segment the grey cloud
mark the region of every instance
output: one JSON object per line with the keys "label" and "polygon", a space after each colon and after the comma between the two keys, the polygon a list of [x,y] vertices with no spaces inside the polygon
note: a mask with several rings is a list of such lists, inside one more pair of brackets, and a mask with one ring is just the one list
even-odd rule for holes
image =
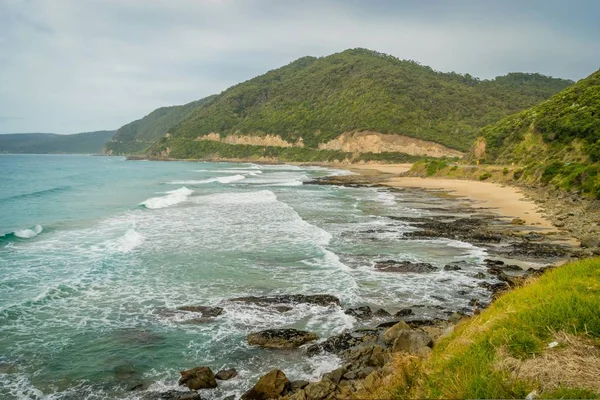
{"label": "grey cloud", "polygon": [[0,107],[6,115],[23,115],[28,119],[3,122],[2,131],[53,131],[64,133],[114,128],[144,115],[159,106],[184,103],[224,90],[229,86],[307,55],[321,56],[353,47],[364,47],[419,61],[438,70],[465,72],[488,79],[512,71],[540,72],[550,75],[578,79],[598,68],[600,28],[588,17],[600,7],[584,1],[570,11],[560,4],[548,1],[543,9],[538,0],[518,3],[512,0],[496,3],[459,0],[455,2],[348,1],[186,0],[61,0],[35,0],[28,2],[7,0],[0,7]]}

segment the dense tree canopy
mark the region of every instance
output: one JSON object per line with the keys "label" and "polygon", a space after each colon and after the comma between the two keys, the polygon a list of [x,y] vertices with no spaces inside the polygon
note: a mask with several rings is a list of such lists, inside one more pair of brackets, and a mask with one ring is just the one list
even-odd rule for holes
{"label": "dense tree canopy", "polygon": [[479,80],[467,74],[441,73],[413,61],[400,60],[391,56],[363,49],[353,49],[322,58],[304,57],[290,64],[229,88],[210,102],[194,110],[186,119],[170,130],[173,136],[191,139],[210,133],[276,134],[293,143],[302,137],[306,146],[314,147],[347,131],[367,130],[390,134],[400,134],[435,142],[460,150],[468,149],[480,128],[501,118],[543,101],[573,82],[535,74],[512,73],[492,80]]}

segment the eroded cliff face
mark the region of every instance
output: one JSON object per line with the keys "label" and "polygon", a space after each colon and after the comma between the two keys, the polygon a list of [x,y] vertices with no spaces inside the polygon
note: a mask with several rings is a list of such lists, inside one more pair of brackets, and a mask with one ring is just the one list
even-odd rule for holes
{"label": "eroded cliff face", "polygon": [[284,140],[278,135],[266,135],[262,136],[254,135],[238,135],[230,134],[223,137],[219,134],[214,132],[207,135],[198,137],[196,140],[200,141],[205,140],[216,141],[229,144],[240,145],[253,145],[262,146],[285,147],[305,147],[301,138],[295,143],[291,143]]}
{"label": "eroded cliff face", "polygon": [[348,132],[344,133],[337,138],[325,143],[319,145],[319,149],[335,150],[364,153],[402,152],[410,155],[438,157],[462,157],[463,153],[436,143],[399,135],[382,134],[377,132],[365,131],[361,132]]}

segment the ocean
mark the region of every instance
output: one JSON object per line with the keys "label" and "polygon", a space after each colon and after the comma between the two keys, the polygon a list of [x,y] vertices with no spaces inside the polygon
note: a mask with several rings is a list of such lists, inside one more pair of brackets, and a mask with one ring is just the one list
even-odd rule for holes
{"label": "ocean", "polygon": [[[306,166],[215,163],[127,161],[120,157],[57,155],[0,155],[0,399],[137,399],[149,393],[176,389],[180,370],[206,365],[216,371],[224,367],[236,367],[240,376],[201,394],[208,400],[245,392],[264,373],[275,367],[283,369],[290,379],[317,379],[323,373],[336,368],[340,360],[330,354],[306,358],[302,350],[286,351],[265,350],[247,345],[245,335],[262,329],[290,327],[312,331],[323,338],[368,324],[344,313],[345,308],[365,305],[394,312],[417,304],[422,317],[437,317],[441,309],[466,309],[471,299],[489,300],[489,293],[476,285],[475,273],[484,271],[485,250],[456,240],[403,240],[402,234],[417,229],[393,216],[431,216],[452,201],[420,191],[302,184],[311,179],[349,171]],[[341,298],[342,307],[301,304],[286,312],[228,300],[242,295],[329,294]],[[435,273],[396,274],[374,270],[374,262],[385,260],[429,262],[441,269]],[[176,311],[186,305],[221,306],[225,311],[214,319],[201,319],[197,313]],[[459,271],[443,271],[444,264],[463,260],[469,266]],[[458,295],[460,287],[469,294]]]}

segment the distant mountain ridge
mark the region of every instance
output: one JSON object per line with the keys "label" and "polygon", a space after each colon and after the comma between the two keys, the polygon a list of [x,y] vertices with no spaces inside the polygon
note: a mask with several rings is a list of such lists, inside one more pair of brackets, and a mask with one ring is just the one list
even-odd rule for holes
{"label": "distant mountain ridge", "polygon": [[87,132],[69,135],[63,135],[48,133],[36,133],[0,134],[0,153],[39,154],[102,154],[105,145],[111,138],[116,131],[96,131],[94,132]]}
{"label": "distant mountain ridge", "polygon": [[117,130],[111,140],[105,147],[105,152],[109,154],[135,154],[143,151],[168,132],[169,128],[177,124],[197,108],[212,100],[216,96],[209,96],[205,98],[182,105],[163,107],[159,108],[142,118],[125,125]]}
{"label": "distant mountain ridge", "polygon": [[559,79],[536,74],[512,73],[490,80],[480,80],[467,74],[441,73],[413,61],[400,60],[392,56],[364,49],[353,49],[321,58],[304,57],[285,66],[231,87],[193,110],[178,123],[168,129],[169,136],[151,148],[149,155],[177,158],[203,158],[217,147],[220,152],[233,153],[232,143],[217,145],[198,142],[218,135],[231,141],[231,135],[265,137],[269,136],[296,147],[336,150],[331,142],[341,135],[367,131],[381,134],[398,135],[438,143],[450,149],[465,151],[469,149],[480,128],[511,114],[533,106],[572,84],[570,80]]}

